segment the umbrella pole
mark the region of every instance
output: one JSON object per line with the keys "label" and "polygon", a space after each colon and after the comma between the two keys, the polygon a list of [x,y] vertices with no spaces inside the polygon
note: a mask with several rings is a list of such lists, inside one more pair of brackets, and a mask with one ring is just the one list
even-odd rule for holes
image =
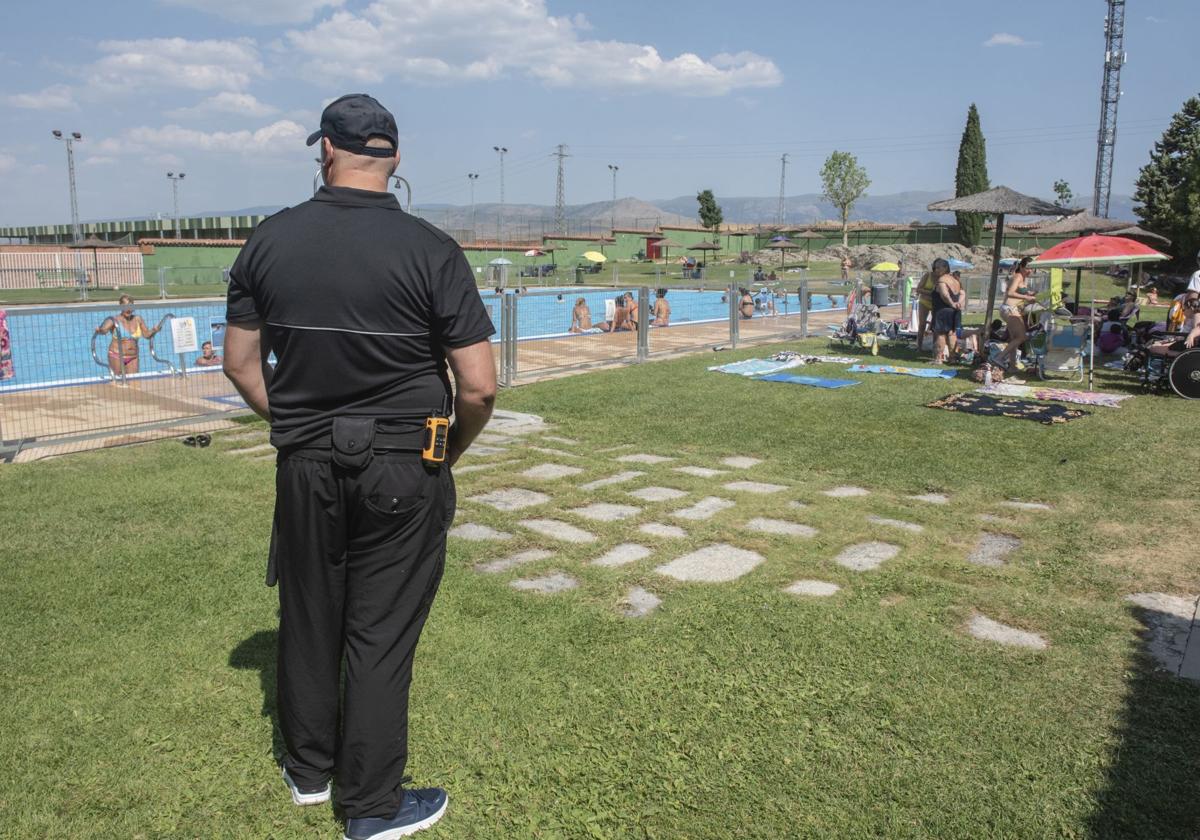
{"label": "umbrella pole", "polygon": [[989,327],[991,323],[996,300],[1000,255],[1003,239],[1004,214],[997,214],[993,252],[992,264],[987,306],[983,328],[983,336],[988,335]]}

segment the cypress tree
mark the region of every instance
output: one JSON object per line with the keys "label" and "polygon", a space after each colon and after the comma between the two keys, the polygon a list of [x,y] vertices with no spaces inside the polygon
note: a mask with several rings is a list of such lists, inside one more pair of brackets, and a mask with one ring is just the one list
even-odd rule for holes
{"label": "cypress tree", "polygon": [[1172,239],[1171,253],[1190,270],[1192,258],[1200,247],[1200,97],[1190,97],[1173,117],[1169,126],[1151,152],[1149,161],[1140,171],[1134,195],[1134,212],[1145,227]]}
{"label": "cypress tree", "polygon": [[[986,149],[976,105],[972,102],[968,112],[966,124],[961,138],[955,180],[955,197],[970,195],[989,189],[986,159]],[[972,247],[978,245],[981,239],[984,219],[983,214],[957,212],[956,217],[960,240],[965,245]]]}

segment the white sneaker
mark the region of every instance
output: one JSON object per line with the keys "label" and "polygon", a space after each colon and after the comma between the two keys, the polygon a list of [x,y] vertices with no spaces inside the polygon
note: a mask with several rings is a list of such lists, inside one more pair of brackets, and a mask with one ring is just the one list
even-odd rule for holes
{"label": "white sneaker", "polygon": [[323,788],[315,789],[302,788],[293,780],[285,767],[282,772],[283,779],[290,791],[294,804],[301,806],[317,805],[330,801],[331,797],[331,784],[327,781]]}

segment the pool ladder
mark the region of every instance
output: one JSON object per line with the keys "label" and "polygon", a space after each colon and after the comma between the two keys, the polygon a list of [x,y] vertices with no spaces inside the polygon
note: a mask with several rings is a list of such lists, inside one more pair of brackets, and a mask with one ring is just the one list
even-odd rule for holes
{"label": "pool ladder", "polygon": [[[120,373],[115,373],[106,359],[102,359],[96,347],[97,340],[106,333],[94,332],[92,336],[90,347],[91,355],[95,363],[107,372],[110,379],[124,383],[126,379],[123,363],[120,366]],[[159,364],[166,367],[172,376],[186,376],[186,371],[169,360],[161,357],[156,352],[154,335],[146,339],[151,358]],[[112,330],[109,334],[111,342],[115,341],[120,354],[121,330],[114,321]],[[159,322],[155,330],[159,330],[168,319],[176,317],[171,313],[167,313]]]}

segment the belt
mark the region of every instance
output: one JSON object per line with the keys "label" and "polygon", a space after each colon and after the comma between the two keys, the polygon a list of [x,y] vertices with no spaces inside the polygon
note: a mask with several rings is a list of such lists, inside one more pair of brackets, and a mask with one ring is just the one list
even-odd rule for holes
{"label": "belt", "polygon": [[[377,427],[374,435],[373,452],[422,452],[424,447],[426,434],[424,427],[401,431],[388,431]],[[306,452],[329,453],[332,449],[332,435],[327,433],[297,446],[291,447],[281,450],[281,454],[288,455]]]}

